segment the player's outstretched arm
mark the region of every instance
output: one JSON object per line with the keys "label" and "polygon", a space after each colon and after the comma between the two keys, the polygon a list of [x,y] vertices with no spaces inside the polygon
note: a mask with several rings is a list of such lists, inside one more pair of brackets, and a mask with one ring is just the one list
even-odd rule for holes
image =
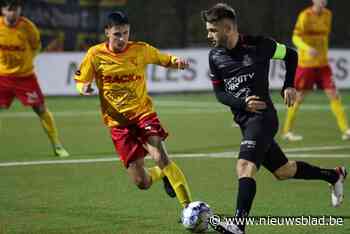
{"label": "player's outstretched arm", "polygon": [[160,52],[158,49],[148,44],[145,44],[145,58],[146,64],[156,64],[165,67],[179,69],[183,70],[189,67],[189,61],[186,59],[175,56],[165,53]]}
{"label": "player's outstretched arm", "polygon": [[76,89],[80,95],[88,96],[92,94],[94,90],[91,86],[95,77],[94,58],[95,58],[93,49],[90,48],[84,58],[78,69],[75,73],[74,79],[76,83]]}
{"label": "player's outstretched arm", "polygon": [[286,45],[275,42],[275,46],[274,53],[272,57],[272,59],[276,59],[283,60],[285,64],[286,70],[285,79],[281,93],[281,95],[284,99],[285,104],[289,106],[293,105],[295,101],[296,97],[296,91],[294,88],[294,82],[295,74],[298,62],[298,56],[297,52],[293,49],[289,47],[286,46]]}
{"label": "player's outstretched arm", "polygon": [[174,56],[170,56],[172,57],[171,60],[172,65],[171,67],[183,70],[184,69],[189,68],[189,61],[183,58],[176,57]]}

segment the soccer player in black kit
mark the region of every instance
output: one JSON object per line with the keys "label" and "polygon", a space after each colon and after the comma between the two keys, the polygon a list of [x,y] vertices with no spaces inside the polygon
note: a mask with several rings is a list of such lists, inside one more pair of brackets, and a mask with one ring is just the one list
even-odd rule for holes
{"label": "soccer player in black kit", "polygon": [[[205,22],[209,40],[213,43],[214,47],[209,54],[209,60],[211,79],[216,97],[219,102],[230,107],[234,116],[234,120],[240,127],[243,138],[241,142],[239,155],[236,167],[238,179],[238,192],[236,204],[235,217],[240,218],[248,217],[256,192],[255,176],[261,164],[279,180],[292,179],[321,180],[328,182],[331,186],[331,202],[334,207],[338,207],[342,203],[344,182],[347,173],[345,167],[338,167],[334,169],[323,169],[301,161],[294,161],[288,160],[274,139],[274,137],[278,130],[278,117],[269,93],[269,83],[268,76],[270,59],[277,59],[284,60],[286,68],[285,81],[281,92],[284,102],[288,106],[292,106],[296,99],[296,91],[293,86],[298,57],[297,53],[292,49],[269,38],[261,36],[246,36],[238,33],[237,22],[235,10],[228,5],[222,3],[218,3],[208,10],[202,12],[202,17]],[[222,221],[218,223],[210,223],[217,232],[240,234],[245,233],[245,225],[241,223],[232,223]]]}

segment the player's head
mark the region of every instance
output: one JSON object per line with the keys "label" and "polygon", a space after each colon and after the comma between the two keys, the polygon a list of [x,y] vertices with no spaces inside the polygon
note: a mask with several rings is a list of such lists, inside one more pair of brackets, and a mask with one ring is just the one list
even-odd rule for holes
{"label": "player's head", "polygon": [[124,12],[118,11],[117,11],[108,15],[107,20],[105,27],[105,33],[108,39],[108,43],[109,49],[111,49],[115,52],[121,52],[126,48],[129,38],[130,30],[130,26],[129,21],[127,16]]}
{"label": "player's head", "polygon": [[208,32],[208,38],[211,43],[215,46],[227,46],[229,40],[237,40],[238,36],[237,23],[237,18],[236,13],[234,9],[228,5],[223,3],[218,3],[211,8],[202,12],[202,19],[206,24],[206,28]]}
{"label": "player's head", "polygon": [[312,0],[313,4],[316,8],[322,9],[326,7],[327,5],[327,0]]}
{"label": "player's head", "polygon": [[6,24],[10,26],[14,26],[17,22],[19,19],[21,14],[23,1],[21,0],[2,0],[0,1],[1,9],[1,13],[4,17],[5,21]]}

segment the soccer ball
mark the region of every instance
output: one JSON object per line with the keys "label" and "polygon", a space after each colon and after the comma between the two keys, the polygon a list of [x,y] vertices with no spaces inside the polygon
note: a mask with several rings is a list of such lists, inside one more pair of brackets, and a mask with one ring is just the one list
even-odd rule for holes
{"label": "soccer ball", "polygon": [[191,202],[187,207],[183,209],[182,214],[181,220],[183,225],[186,229],[196,233],[204,232],[209,229],[208,228],[208,220],[211,215],[212,217],[212,212],[208,204],[202,201],[194,201],[196,202]]}

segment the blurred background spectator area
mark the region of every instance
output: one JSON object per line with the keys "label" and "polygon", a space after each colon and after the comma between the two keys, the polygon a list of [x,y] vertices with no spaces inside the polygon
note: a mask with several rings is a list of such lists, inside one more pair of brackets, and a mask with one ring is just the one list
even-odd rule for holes
{"label": "blurred background spectator area", "polygon": [[[220,1],[208,0],[130,0],[25,0],[24,15],[34,21],[40,29],[42,37],[44,51],[84,51],[90,46],[104,40],[104,20],[109,13],[115,10],[124,10],[128,12],[132,26],[131,33],[131,39],[144,40],[160,48],[175,48],[202,47],[207,45],[205,27],[200,17],[201,11]],[[283,42],[291,43],[291,36],[297,15],[302,9],[310,5],[311,0],[288,1],[282,0],[257,0],[229,1],[221,1],[228,3],[237,9],[239,18],[240,31],[244,33],[263,34],[269,35]],[[350,1],[339,0],[330,2],[328,6],[333,12],[333,28],[330,43],[332,48],[341,48],[350,47],[350,25],[345,18],[350,5]]]}

